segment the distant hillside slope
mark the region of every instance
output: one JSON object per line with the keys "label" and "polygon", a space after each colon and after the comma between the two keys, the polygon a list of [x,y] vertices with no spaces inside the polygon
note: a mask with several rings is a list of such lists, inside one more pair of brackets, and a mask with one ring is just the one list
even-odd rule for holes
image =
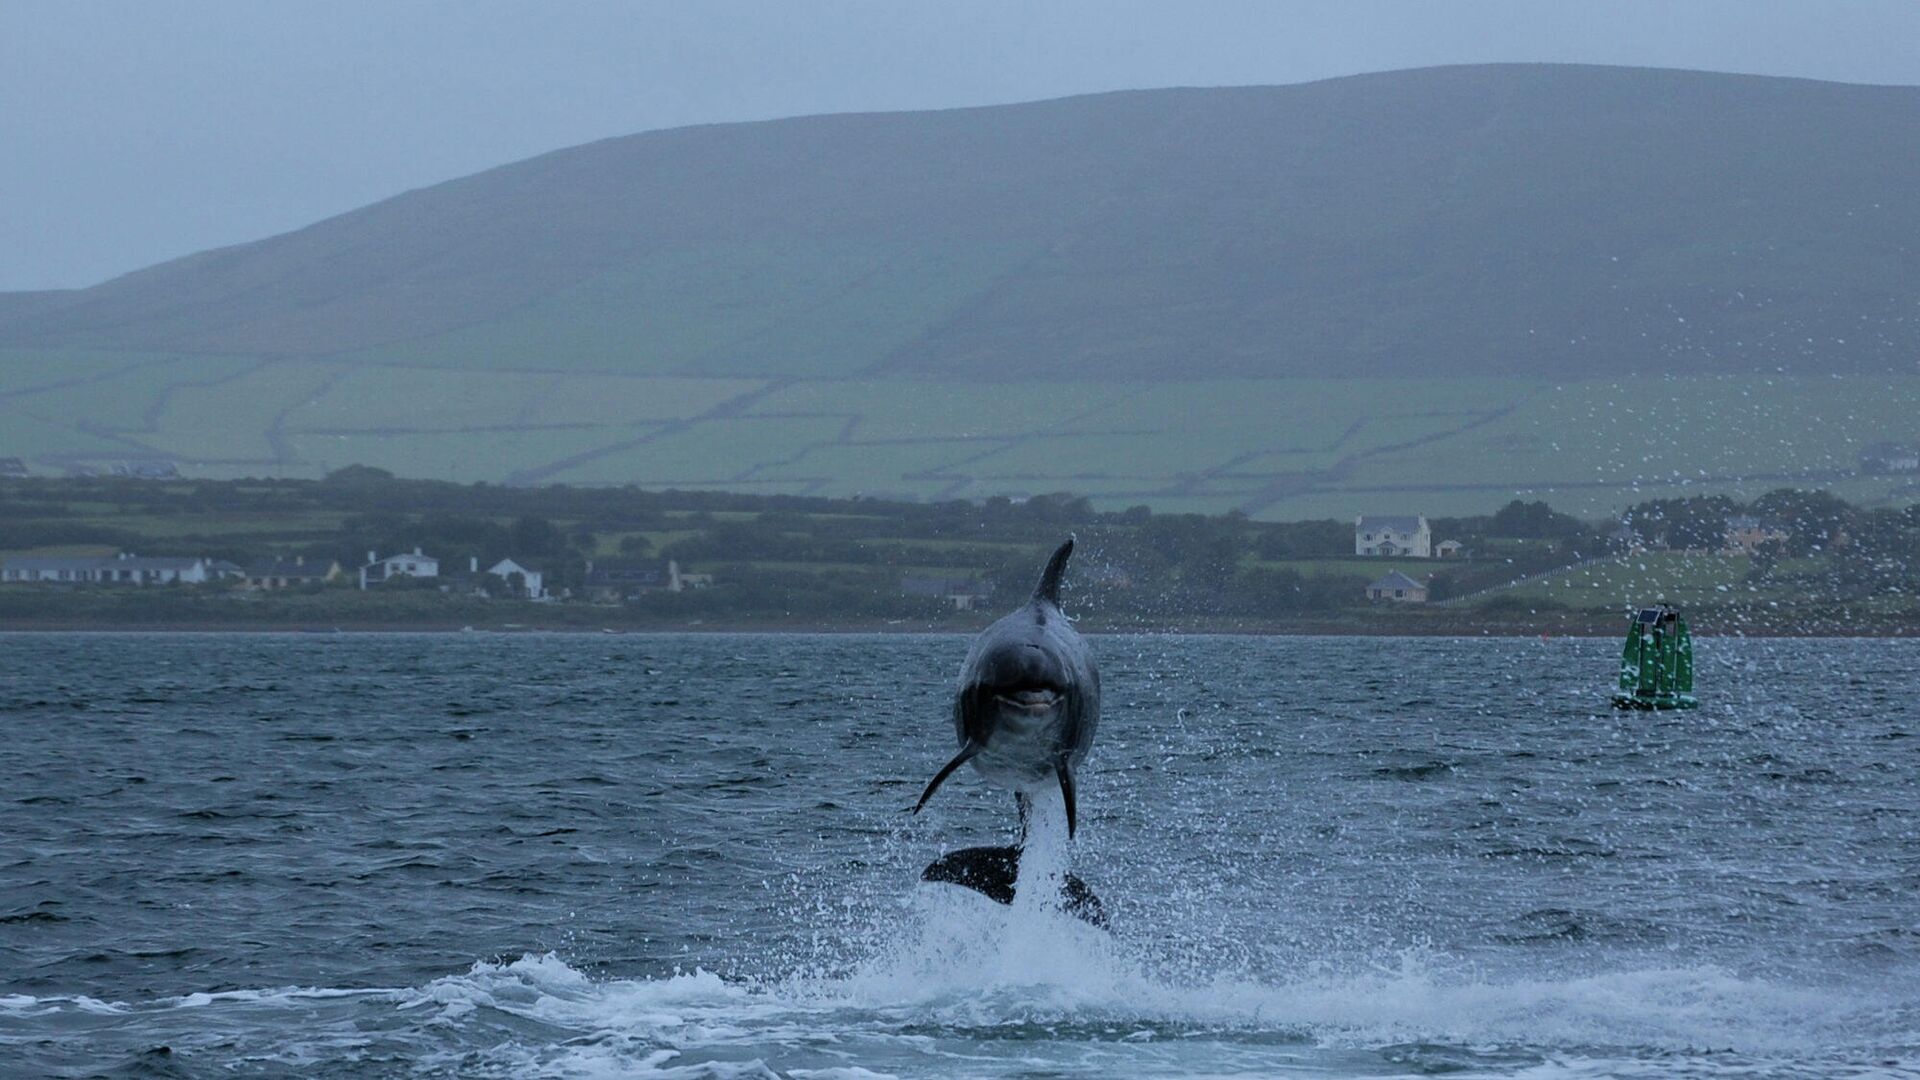
{"label": "distant hillside slope", "polygon": [[1674,71],[1558,66],[1483,66],[1409,71],[1282,87],[1143,91],[945,112],[835,116],[664,131],[588,144],[400,196],[284,236],[187,257],[79,291],[0,298],[0,347],[395,363],[421,366],[779,379],[914,375],[984,380],[1473,375],[1551,379],[1652,372],[1914,372],[1920,352],[1920,91]]}

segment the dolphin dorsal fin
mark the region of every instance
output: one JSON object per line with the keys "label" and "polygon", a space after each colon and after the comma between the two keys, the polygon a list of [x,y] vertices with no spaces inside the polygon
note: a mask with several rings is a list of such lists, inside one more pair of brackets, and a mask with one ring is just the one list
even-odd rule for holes
{"label": "dolphin dorsal fin", "polygon": [[1073,550],[1075,542],[1073,536],[1070,537],[1053,553],[1034,591],[1033,599],[1046,602],[1058,607],[1060,602],[1060,587],[1066,565]]}

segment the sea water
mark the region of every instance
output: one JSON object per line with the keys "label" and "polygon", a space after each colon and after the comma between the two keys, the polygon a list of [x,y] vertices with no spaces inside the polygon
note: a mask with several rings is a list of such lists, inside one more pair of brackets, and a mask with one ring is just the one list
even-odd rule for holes
{"label": "sea water", "polygon": [[945,850],[1012,841],[1014,803],[963,769],[918,817],[903,812],[954,748],[948,697],[967,639],[953,636],[0,635],[0,1076],[677,1076],[682,1077],[1461,1075],[1878,1075],[1920,1070],[1920,641],[1700,639],[1697,712],[1624,714],[1607,709],[1615,642],[1515,639],[1096,637],[1107,709],[1080,787],[1080,837],[1068,846],[1048,802],[1023,881],[1074,870],[1104,899],[1110,931],[1062,915],[1036,886],[1005,907],[917,873]]}

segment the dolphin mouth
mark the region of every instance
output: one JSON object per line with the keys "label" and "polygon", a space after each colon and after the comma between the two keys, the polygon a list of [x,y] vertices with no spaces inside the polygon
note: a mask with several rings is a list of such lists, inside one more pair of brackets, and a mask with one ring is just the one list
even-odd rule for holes
{"label": "dolphin mouth", "polygon": [[996,692],[993,699],[1004,708],[1036,715],[1052,711],[1060,702],[1061,694],[1049,688],[1026,688],[1015,691]]}

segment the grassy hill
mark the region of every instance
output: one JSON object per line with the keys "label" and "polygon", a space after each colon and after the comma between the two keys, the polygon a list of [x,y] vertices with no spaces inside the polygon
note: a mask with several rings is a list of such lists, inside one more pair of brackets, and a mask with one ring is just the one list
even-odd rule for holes
{"label": "grassy hill", "polygon": [[0,296],[0,451],[44,471],[130,460],[170,461],[192,476],[313,476],[356,461],[439,479],[709,487],[746,492],[954,497],[1073,490],[1112,504],[1292,517],[1403,509],[1442,514],[1490,509],[1519,492],[1587,513],[1698,484],[1739,493],[1804,481],[1871,503],[1910,495],[1899,483],[1851,475],[1862,446],[1920,435],[1898,402],[1916,400],[1920,207],[1906,192],[1920,159],[1920,90],[1638,69],[1514,65],[1420,70],[1283,87],[1146,91],[933,113],[836,116],[647,133],[570,149],[410,193],[287,235],[188,257],[83,290]]}

